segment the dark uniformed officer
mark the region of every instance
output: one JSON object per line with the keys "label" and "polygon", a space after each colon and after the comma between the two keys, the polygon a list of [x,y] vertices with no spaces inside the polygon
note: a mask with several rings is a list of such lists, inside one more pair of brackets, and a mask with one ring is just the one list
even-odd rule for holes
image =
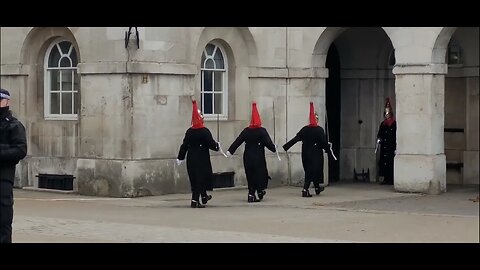
{"label": "dark uniformed officer", "polygon": [[380,144],[379,174],[379,176],[383,176],[385,178],[381,184],[386,185],[394,185],[394,158],[396,151],[396,135],[397,125],[393,113],[389,98],[387,98],[384,113],[385,120],[381,122],[378,132],[377,137],[377,143]]}
{"label": "dark uniformed officer", "polygon": [[26,156],[27,152],[26,132],[24,127],[21,122],[14,117],[9,109],[10,101],[10,93],[4,89],[0,89],[0,243],[12,243],[13,202],[13,188],[16,164]]}

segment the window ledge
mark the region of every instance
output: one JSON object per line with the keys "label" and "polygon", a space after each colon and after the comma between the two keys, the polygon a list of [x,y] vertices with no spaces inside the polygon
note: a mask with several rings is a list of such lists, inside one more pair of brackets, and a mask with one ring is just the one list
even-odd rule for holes
{"label": "window ledge", "polygon": [[217,116],[204,116],[204,121],[208,122],[217,121],[218,118],[219,121],[229,121],[228,116],[220,116],[217,118]]}
{"label": "window ledge", "polygon": [[448,68],[462,68],[465,66],[462,64],[448,64]]}
{"label": "window ledge", "polygon": [[45,115],[44,120],[51,121],[49,120],[58,121],[76,121],[78,120],[78,116],[46,116]]}

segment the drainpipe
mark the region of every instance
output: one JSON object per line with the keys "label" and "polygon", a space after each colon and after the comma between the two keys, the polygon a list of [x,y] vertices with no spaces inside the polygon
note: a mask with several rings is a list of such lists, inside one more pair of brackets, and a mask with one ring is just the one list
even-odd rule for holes
{"label": "drainpipe", "polygon": [[[289,78],[288,57],[288,27],[285,27],[285,66],[287,71],[287,75],[285,81],[285,114],[286,116],[285,121],[286,119],[285,128],[285,143],[288,142],[288,88]],[[291,183],[291,164],[290,159],[288,153],[286,153],[287,159],[288,176],[287,181],[288,185],[292,184]]]}
{"label": "drainpipe", "polygon": [[[127,59],[126,60],[125,73],[127,77],[128,96],[124,96],[123,99],[129,98],[129,104],[130,108],[129,112],[130,116],[130,128],[131,130],[132,129],[134,124],[133,121],[133,83],[131,75],[128,69],[128,64],[130,61],[130,50],[128,45],[130,41],[128,37],[125,42],[126,42]],[[132,136],[133,132],[130,130],[129,135],[130,147],[130,160],[133,160],[133,140]]]}

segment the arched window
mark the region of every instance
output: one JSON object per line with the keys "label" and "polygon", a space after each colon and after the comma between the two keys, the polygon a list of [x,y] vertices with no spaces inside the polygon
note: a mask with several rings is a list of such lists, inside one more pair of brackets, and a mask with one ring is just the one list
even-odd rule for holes
{"label": "arched window", "polygon": [[218,118],[226,120],[228,117],[228,88],[227,90],[228,82],[227,62],[224,51],[217,43],[208,43],[206,46],[202,55],[201,64],[201,109],[206,119],[211,118]]}
{"label": "arched window", "polygon": [[49,47],[46,52],[44,66],[44,110],[45,118],[49,119],[76,120],[78,117],[79,101],[79,76],[77,72],[78,57],[75,48],[72,43],[64,39],[56,39]]}

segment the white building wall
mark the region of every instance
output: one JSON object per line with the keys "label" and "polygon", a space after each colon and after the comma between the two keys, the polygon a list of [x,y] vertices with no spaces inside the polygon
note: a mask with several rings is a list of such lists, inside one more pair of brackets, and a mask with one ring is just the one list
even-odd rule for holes
{"label": "white building wall", "polygon": [[[135,196],[189,191],[185,167],[178,167],[173,163],[185,131],[190,124],[192,96],[199,99],[199,64],[203,47],[213,39],[225,45],[230,66],[229,119],[219,123],[219,138],[225,150],[250,120],[250,101],[257,100],[264,125],[278,146],[292,138],[307,121],[309,100],[313,100],[322,120],[325,113],[325,78],[329,77],[325,65],[326,53],[332,42],[338,43],[342,64],[342,96],[349,97],[342,100],[342,134],[344,177],[348,177],[352,167],[374,167],[374,138],[381,119],[385,96],[393,96],[395,86],[394,110],[399,124],[396,176],[398,190],[426,192],[425,184],[435,178],[439,190],[444,190],[443,135],[436,135],[443,127],[443,66],[434,66],[442,50],[441,41],[445,32],[444,28],[387,27],[383,29],[395,48],[398,69],[391,74],[391,67],[378,66],[390,55],[383,45],[372,49],[360,31],[326,27],[217,28],[187,27],[168,28],[140,27],[140,50],[133,39],[125,49],[124,38],[127,27],[31,28],[9,28],[1,27],[1,86],[12,91],[14,112],[27,128],[29,148],[28,158],[19,165],[17,186],[36,186],[35,175],[39,173],[68,173],[77,176],[77,188],[80,193],[115,196]],[[50,40],[58,36],[68,36],[79,50],[81,82],[81,112],[78,121],[46,121],[43,117],[43,53]],[[466,130],[464,160],[478,161],[478,107],[478,61],[475,69],[462,70],[474,73],[466,79]],[[297,184],[304,178],[298,144],[280,162],[267,150],[267,163],[273,180],[272,185]],[[240,148],[233,159],[227,160],[217,154],[211,154],[214,171],[235,171],[236,185],[246,185]],[[468,59],[466,65],[478,55],[478,41],[467,40],[464,47]],[[464,183],[478,183],[478,168],[464,171]],[[350,116],[345,108],[354,108],[363,122],[359,128],[358,120]],[[409,174],[424,175],[424,181],[408,182]],[[216,137],[218,124],[212,120],[206,124]],[[430,165],[417,168],[416,155]],[[401,172],[410,172],[404,178]],[[465,168],[475,167],[465,163]]]}

